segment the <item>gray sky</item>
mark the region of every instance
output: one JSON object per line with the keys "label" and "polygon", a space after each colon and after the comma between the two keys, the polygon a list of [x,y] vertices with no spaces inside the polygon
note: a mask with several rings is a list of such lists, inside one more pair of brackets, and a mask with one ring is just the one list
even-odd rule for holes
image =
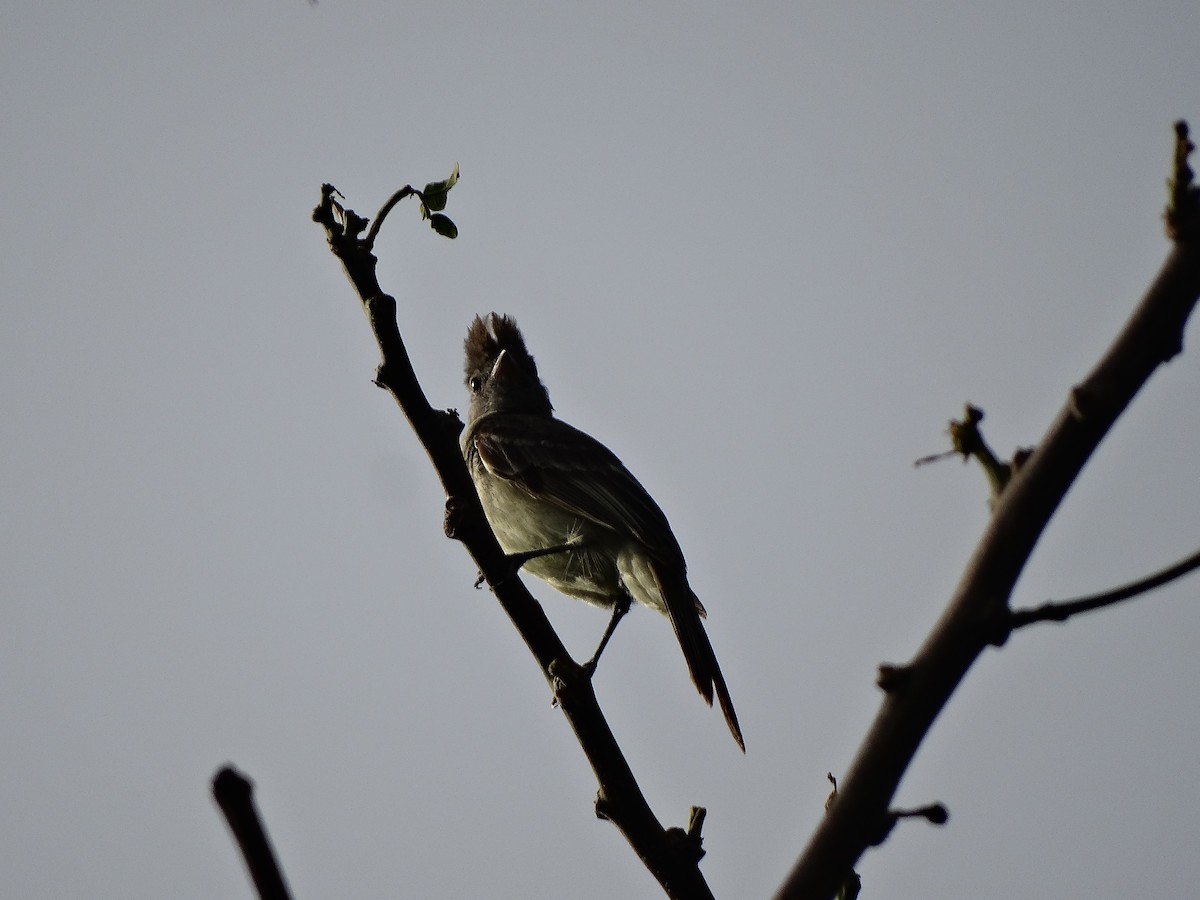
{"label": "gray sky", "polygon": [[[656,812],[679,825],[691,803],[708,806],[705,871],[718,897],[765,897],[781,880],[823,810],[826,771],[843,772],[878,705],[874,666],[908,659],[938,615],[988,517],[982,475],[953,461],[914,471],[911,460],[946,447],[945,424],[969,399],[987,410],[986,433],[999,451],[1033,443],[1125,318],[1169,249],[1159,226],[1174,118],[1200,119],[1200,5],[1170,4],[607,3],[599,13],[561,4],[231,3],[15,3],[0,15],[4,303],[1,343],[0,877],[7,897],[200,898],[250,896],[241,862],[208,795],[208,778],[226,760],[248,772],[297,897],[659,897],[615,829],[592,818],[593,781],[535,666],[460,548],[441,536],[442,498],[423,453],[388,397],[370,384],[378,354],[356,300],[308,214],[328,180],[367,216],[396,188],[463,171],[448,208],[462,230],[456,243],[434,237],[407,204],[395,211],[378,245],[382,283],[397,296],[413,361],[434,404],[464,407],[460,341],[474,313],[507,310],[522,323],[561,416],[608,442],[658,498],[682,542],[748,741],[745,759],[692,688],[667,622],[639,609],[623,623],[598,672],[596,690]],[[865,899],[1177,896],[1199,884],[1197,582],[1193,578],[1119,610],[1023,634],[982,660],[953,699],[899,790],[898,804],[947,803],[949,827],[908,824],[861,863]],[[1101,590],[1193,552],[1200,536],[1196,464],[1200,364],[1193,352],[1160,371],[1082,476],[1017,588],[1019,606]],[[533,584],[570,647],[585,657],[603,629],[605,615]]]}

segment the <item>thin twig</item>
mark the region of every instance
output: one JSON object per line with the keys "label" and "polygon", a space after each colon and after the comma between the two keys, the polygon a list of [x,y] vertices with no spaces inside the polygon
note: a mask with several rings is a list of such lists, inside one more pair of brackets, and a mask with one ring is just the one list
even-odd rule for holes
{"label": "thin twig", "polygon": [[1005,623],[1007,632],[1038,622],[1063,622],[1075,615],[1108,607],[1153,590],[1200,568],[1200,550],[1196,553],[1165,569],[1139,580],[1109,591],[1066,601],[1048,602],[1037,607],[1012,611]]}
{"label": "thin twig", "polygon": [[373,249],[374,242],[387,215],[397,203],[409,196],[418,193],[411,185],[406,185],[393,195],[381,208],[374,219],[366,236],[362,242],[363,247],[369,251]]}

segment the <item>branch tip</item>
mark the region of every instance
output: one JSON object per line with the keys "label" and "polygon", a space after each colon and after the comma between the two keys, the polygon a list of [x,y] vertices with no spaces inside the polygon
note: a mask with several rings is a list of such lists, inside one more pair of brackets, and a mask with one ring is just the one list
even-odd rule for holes
{"label": "branch tip", "polygon": [[870,841],[871,846],[879,846],[887,839],[898,822],[903,819],[920,818],[924,819],[935,825],[941,826],[947,823],[949,816],[947,808],[940,802],[912,809],[889,809],[880,824]]}
{"label": "branch tip", "polygon": [[999,496],[1007,485],[1013,473],[1012,465],[1000,461],[987,444],[979,427],[985,416],[983,410],[972,405],[967,404],[963,421],[950,420],[948,428],[954,450],[966,460],[972,458],[976,459],[988,477],[993,499]]}
{"label": "branch tip", "polygon": [[252,793],[253,783],[239,772],[231,765],[225,765],[217,772],[212,781],[212,789],[215,796],[229,795],[233,792],[242,792],[246,794]]}
{"label": "branch tip", "polygon": [[919,467],[954,456],[961,456],[965,462],[973,457],[977,460],[988,478],[991,489],[991,501],[993,505],[1016,473],[1033,453],[1033,448],[1018,448],[1010,461],[1004,462],[997,458],[983,438],[979,425],[985,417],[983,410],[969,403],[965,405],[963,420],[950,420],[948,427],[952,448],[946,451],[922,457],[914,461],[914,466]]}
{"label": "branch tip", "polygon": [[253,799],[253,782],[229,764],[218,771],[212,781],[212,791],[215,801],[222,812],[242,854],[244,862],[262,900],[289,900],[290,895]]}
{"label": "branch tip", "polygon": [[1196,146],[1189,140],[1189,129],[1186,121],[1180,120],[1174,124],[1175,138],[1173,171],[1168,181],[1169,198],[1164,216],[1167,235],[1172,241],[1178,242],[1196,240],[1200,235],[1200,192],[1194,182],[1194,173],[1189,164],[1188,158]]}
{"label": "branch tip", "polygon": [[922,818],[935,825],[942,826],[948,822],[949,814],[948,809],[941,803],[935,803],[909,810],[891,810],[888,815],[896,821],[908,818]]}
{"label": "branch tip", "polygon": [[836,779],[831,772],[827,772],[826,777],[832,786],[832,788],[824,804],[824,809],[827,814],[835,801],[838,795],[838,784]]}
{"label": "branch tip", "polygon": [[689,810],[689,814],[687,832],[689,835],[699,839],[706,816],[706,807],[692,806]]}

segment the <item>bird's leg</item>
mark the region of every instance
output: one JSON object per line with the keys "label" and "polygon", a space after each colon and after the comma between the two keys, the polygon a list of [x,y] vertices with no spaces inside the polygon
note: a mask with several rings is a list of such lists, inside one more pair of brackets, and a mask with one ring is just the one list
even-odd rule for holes
{"label": "bird's leg", "polygon": [[613,605],[612,614],[606,629],[593,655],[582,667],[590,678],[595,672],[599,658],[613,634],[618,623],[621,619],[630,609],[631,601],[629,597],[623,595]]}
{"label": "bird's leg", "polygon": [[577,521],[566,535],[566,541],[559,545],[507,554],[507,558],[515,571],[519,569],[532,560],[551,555],[585,549],[586,543],[580,531],[580,523]]}
{"label": "bird's leg", "polygon": [[[517,574],[525,564],[537,558],[580,549],[582,545],[580,542],[575,542],[544,548],[505,554],[505,558],[508,565],[508,571],[495,584],[502,584]],[[484,576],[481,572],[474,586],[478,587],[485,581]]]}
{"label": "bird's leg", "polygon": [[508,554],[505,556],[516,571],[532,560],[546,556],[579,549],[582,545],[578,542],[562,544],[550,547]]}

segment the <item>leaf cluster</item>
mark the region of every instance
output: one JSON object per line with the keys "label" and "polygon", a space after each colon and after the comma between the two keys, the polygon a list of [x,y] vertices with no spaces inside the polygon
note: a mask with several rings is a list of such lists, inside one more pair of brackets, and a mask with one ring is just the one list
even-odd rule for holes
{"label": "leaf cluster", "polygon": [[421,218],[428,221],[435,232],[452,240],[458,236],[458,229],[454,222],[442,212],[446,206],[449,191],[458,182],[460,171],[456,162],[450,175],[446,180],[426,184],[424,191],[414,191],[421,202]]}

